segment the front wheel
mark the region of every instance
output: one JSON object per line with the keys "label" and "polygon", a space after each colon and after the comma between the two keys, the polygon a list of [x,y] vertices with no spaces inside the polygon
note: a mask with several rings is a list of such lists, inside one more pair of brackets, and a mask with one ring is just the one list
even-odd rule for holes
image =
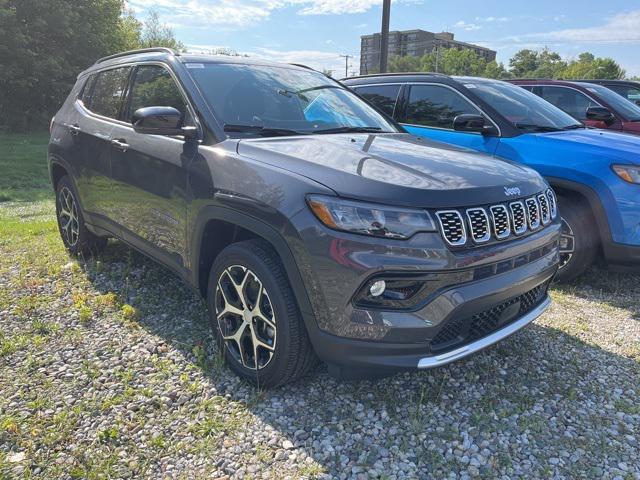
{"label": "front wheel", "polygon": [[584,272],[593,261],[596,255],[598,246],[597,226],[589,208],[584,203],[570,197],[559,197],[558,200],[561,217],[560,258],[560,267],[556,277],[556,281],[563,282],[573,280]]}
{"label": "front wheel", "polygon": [[276,387],[293,381],[305,375],[316,363],[316,357],[311,345],[292,290],[281,262],[274,250],[263,240],[250,240],[233,244],[222,251],[215,260],[209,276],[208,301],[211,326],[228,365],[239,376],[261,387]]}

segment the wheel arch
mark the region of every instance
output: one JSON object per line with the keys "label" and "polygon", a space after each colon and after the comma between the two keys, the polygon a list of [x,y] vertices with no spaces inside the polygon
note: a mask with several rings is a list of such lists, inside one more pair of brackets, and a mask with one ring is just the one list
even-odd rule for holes
{"label": "wheel arch", "polygon": [[287,242],[281,233],[269,225],[253,217],[225,207],[210,206],[202,209],[198,216],[192,239],[192,274],[191,282],[205,299],[207,294],[209,272],[216,257],[225,247],[237,242],[254,238],[259,238],[265,241],[275,250],[283,265],[302,315],[308,332],[311,337],[316,324],[311,305],[305,286],[294,256]]}

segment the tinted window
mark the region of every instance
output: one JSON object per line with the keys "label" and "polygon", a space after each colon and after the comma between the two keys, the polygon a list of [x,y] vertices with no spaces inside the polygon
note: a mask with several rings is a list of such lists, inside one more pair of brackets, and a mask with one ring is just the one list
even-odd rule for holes
{"label": "tinted window", "polygon": [[92,111],[100,115],[111,118],[117,118],[121,106],[124,89],[125,89],[130,69],[131,68],[127,67],[108,70],[98,73],[91,97],[91,101],[88,107]]}
{"label": "tinted window", "polygon": [[398,95],[400,89],[400,85],[378,85],[374,86],[358,87],[354,89],[357,93],[390,116],[393,116],[394,111]]}
{"label": "tinted window", "polygon": [[80,98],[84,105],[88,108],[91,103],[91,97],[96,78],[95,74],[89,77],[85,83]]}
{"label": "tinted window", "polygon": [[461,114],[479,114],[480,112],[469,102],[458,93],[448,88],[435,85],[413,85],[410,91],[406,122],[411,124],[415,124],[448,129],[453,129],[453,121],[455,117]]}
{"label": "tinted window", "polygon": [[618,113],[630,121],[636,121],[640,120],[640,107],[616,94],[608,88],[600,85],[588,85],[584,87],[589,91],[597,95],[604,102],[608,103],[611,108],[617,113]]}
{"label": "tinted window", "polygon": [[136,70],[130,96],[130,103],[126,117],[129,122],[133,114],[137,110],[141,108],[153,106],[165,106],[174,107],[184,115],[187,111],[184,99],[174,80],[168,71],[164,67],[153,65],[141,66]]}
{"label": "tinted window", "polygon": [[581,92],[570,88],[553,86],[542,86],[539,90],[540,96],[546,100],[564,111],[578,120],[586,120],[586,112],[589,107],[594,106],[599,106],[599,104],[593,101]]}
{"label": "tinted window", "polygon": [[473,81],[465,80],[465,87],[472,90],[482,100],[492,107],[515,127],[524,132],[557,130],[567,128],[576,128],[582,125],[573,118],[560,109],[536,95],[518,86],[499,81]]}
{"label": "tinted window", "polygon": [[606,87],[631,101],[636,101],[640,100],[640,89],[634,87],[622,85],[606,85]]}

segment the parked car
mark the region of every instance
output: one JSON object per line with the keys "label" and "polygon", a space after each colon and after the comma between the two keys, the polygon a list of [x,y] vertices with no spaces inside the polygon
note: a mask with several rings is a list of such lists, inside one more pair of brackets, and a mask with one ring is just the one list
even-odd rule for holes
{"label": "parked car", "polygon": [[605,86],[590,83],[540,79],[538,80],[512,80],[511,82],[524,88],[541,97],[588,126],[596,128],[611,130],[640,135],[640,106],[623,98]]}
{"label": "parked car", "polygon": [[470,151],[423,140],[410,135],[338,82],[308,68],[239,58],[179,54],[165,49],[150,49],[106,57],[84,71],[52,123],[49,160],[61,237],[71,254],[84,254],[104,248],[107,236],[119,238],[177,273],[207,299],[212,327],[229,366],[242,378],[269,387],[291,382],[308,372],[318,357],[328,363],[331,374],[342,377],[439,366],[471,354],[515,332],[541,314],[549,304],[547,288],[557,269],[559,232],[555,198],[547,183],[534,170]]}
{"label": "parked car", "polygon": [[576,80],[579,82],[601,85],[606,87],[630,101],[640,106],[640,82],[628,80],[619,80],[597,79],[595,80]]}
{"label": "parked car", "polygon": [[600,249],[611,266],[619,268],[637,268],[640,262],[640,139],[634,136],[600,130],[587,129],[578,121],[539,97],[523,89],[502,81],[465,77],[452,77],[435,74],[389,74],[349,78],[343,82],[403,125],[410,133],[487,153],[533,167],[545,177],[557,193],[563,226],[560,249],[561,261],[558,279],[565,281],[576,277],[590,264]]}

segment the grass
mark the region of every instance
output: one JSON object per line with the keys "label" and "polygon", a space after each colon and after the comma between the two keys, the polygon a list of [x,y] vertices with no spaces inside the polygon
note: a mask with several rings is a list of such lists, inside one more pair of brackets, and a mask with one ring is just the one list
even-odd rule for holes
{"label": "grass", "polygon": [[0,202],[21,201],[33,201],[52,197],[47,165],[47,146],[50,134],[44,132],[35,134],[0,134],[0,180]]}

